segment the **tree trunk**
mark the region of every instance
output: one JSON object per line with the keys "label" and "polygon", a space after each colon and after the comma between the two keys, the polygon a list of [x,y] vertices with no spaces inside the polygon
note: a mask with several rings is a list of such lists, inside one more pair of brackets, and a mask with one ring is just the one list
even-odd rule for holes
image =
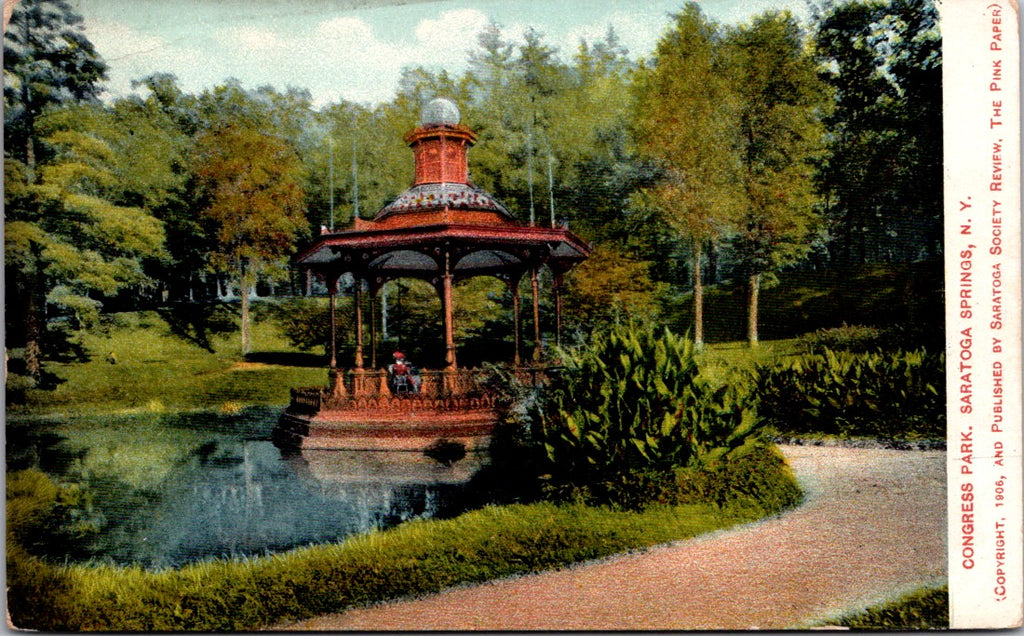
{"label": "tree trunk", "polygon": [[248,355],[251,347],[249,326],[250,320],[249,310],[250,308],[250,290],[252,283],[249,279],[248,273],[244,269],[239,281],[239,290],[241,298],[241,348],[243,356]]}
{"label": "tree trunk", "polygon": [[[35,133],[31,131],[26,142],[26,179],[29,184],[33,184],[36,183],[36,163],[34,141],[32,135]],[[34,127],[34,123],[29,124]]]}
{"label": "tree trunk", "polygon": [[760,273],[749,276],[748,316],[748,345],[752,348],[757,347],[758,343],[758,314],[759,290],[761,277]]}
{"label": "tree trunk", "polygon": [[702,255],[702,246],[700,241],[695,241],[694,245],[693,266],[693,292],[694,314],[694,343],[697,350],[701,350],[704,345],[704,330],[703,320],[704,300],[701,265]]}
{"label": "tree trunk", "polygon": [[25,335],[25,348],[24,357],[27,374],[37,380],[41,377],[43,364],[42,359],[42,350],[41,346],[43,330],[43,324],[42,307],[39,301],[40,291],[37,287],[39,276],[33,274],[28,277],[28,282],[26,286]]}
{"label": "tree trunk", "polygon": [[[25,143],[25,156],[26,178],[28,183],[32,184],[36,183],[36,163],[34,137],[36,131],[35,126],[35,114],[33,110],[32,101],[31,86],[29,82],[24,82],[22,93],[23,106],[25,110],[25,117],[27,136]],[[28,21],[26,19],[25,30],[25,41],[30,43],[31,39]]]}
{"label": "tree trunk", "polygon": [[708,255],[708,265],[706,278],[710,281],[708,282],[713,285],[717,283],[719,278],[719,265],[720,249],[717,241],[713,241],[709,246]]}
{"label": "tree trunk", "polygon": [[27,374],[37,380],[41,378],[43,367],[42,344],[45,322],[45,274],[41,260],[41,249],[38,244],[33,243],[31,247],[32,259],[28,274],[23,277],[25,298],[26,303],[24,324],[25,332],[25,351],[24,356]]}

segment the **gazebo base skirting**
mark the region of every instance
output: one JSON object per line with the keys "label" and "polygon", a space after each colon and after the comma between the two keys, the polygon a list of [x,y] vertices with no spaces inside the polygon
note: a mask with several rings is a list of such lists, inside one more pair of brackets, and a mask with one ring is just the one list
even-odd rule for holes
{"label": "gazebo base skirting", "polygon": [[[418,376],[417,390],[397,393],[385,372],[364,370],[332,371],[330,387],[291,389],[291,403],[274,430],[274,441],[279,447],[290,449],[426,451],[457,444],[467,451],[486,449],[498,423],[497,397],[494,389],[488,385],[488,375],[477,368],[445,371],[422,371]],[[514,373],[520,383],[534,385],[547,379],[545,370],[538,368],[521,368]]]}
{"label": "gazebo base skirting", "polygon": [[445,444],[457,444],[467,451],[486,450],[497,424],[497,415],[491,408],[440,414],[431,412],[385,415],[369,412],[325,412],[312,416],[286,414],[281,417],[275,433],[275,440],[279,446],[298,449],[388,451],[427,451]]}
{"label": "gazebo base skirting", "polygon": [[[332,372],[330,387],[292,389],[292,401],[273,433],[274,442],[284,449],[356,451],[428,451],[456,444],[466,451],[485,450],[498,424],[497,397],[487,386],[479,370],[461,369],[447,372],[425,370],[419,374],[417,390],[396,393],[385,372],[360,370]],[[523,370],[521,381],[536,382],[543,373],[536,370]]]}

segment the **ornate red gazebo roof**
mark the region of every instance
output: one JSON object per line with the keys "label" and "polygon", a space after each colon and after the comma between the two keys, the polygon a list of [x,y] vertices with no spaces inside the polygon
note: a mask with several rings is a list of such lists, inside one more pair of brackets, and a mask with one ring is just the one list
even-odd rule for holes
{"label": "ornate red gazebo roof", "polygon": [[[433,284],[441,295],[447,347],[446,367],[456,367],[452,322],[452,282],[480,275],[496,276],[509,284],[518,307],[518,283],[525,274],[530,273],[534,292],[535,361],[539,356],[540,336],[538,324],[537,275],[542,266],[550,269],[555,276],[556,324],[560,324],[560,287],[562,275],[590,254],[590,247],[566,227],[544,227],[520,221],[494,197],[469,182],[467,152],[477,139],[474,131],[459,123],[459,112],[453,101],[436,98],[422,110],[422,124],[404,137],[414,152],[415,176],[412,186],[378,211],[372,220],[355,219],[352,228],[339,231],[324,230],[296,259],[300,265],[326,278],[333,302],[339,276],[350,272],[358,282],[366,281],[372,297],[389,280],[406,277],[425,280]],[[357,301],[357,331],[356,368],[362,368],[362,324]],[[516,359],[518,363],[518,314],[516,310]],[[361,283],[354,286],[358,296]]]}

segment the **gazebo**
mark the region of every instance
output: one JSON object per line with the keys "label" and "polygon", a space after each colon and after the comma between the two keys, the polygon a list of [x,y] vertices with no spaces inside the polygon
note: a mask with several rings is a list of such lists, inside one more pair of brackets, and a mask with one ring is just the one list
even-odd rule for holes
{"label": "gazebo", "polygon": [[[414,185],[379,210],[372,220],[355,219],[352,228],[340,231],[325,229],[297,258],[298,264],[327,282],[331,327],[329,386],[321,389],[292,389],[292,402],[280,426],[291,440],[313,448],[420,448],[426,440],[464,439],[466,431],[488,431],[494,426],[494,397],[478,380],[479,370],[459,368],[454,332],[453,293],[455,282],[477,276],[494,276],[510,286],[514,321],[514,361],[516,374],[533,383],[544,373],[540,326],[539,271],[546,266],[553,276],[556,343],[560,339],[562,275],[589,255],[590,247],[567,228],[520,222],[497,199],[469,182],[467,154],[477,135],[460,121],[460,113],[453,101],[442,98],[432,100],[421,112],[421,124],[404,137],[415,155]],[[440,298],[445,350],[443,369],[424,369],[416,391],[396,394],[385,370],[366,367],[362,293],[368,293],[372,304],[385,283],[401,278],[421,279],[433,285]],[[340,278],[347,273],[353,277],[355,346],[352,367],[342,367],[337,358],[336,300]],[[531,281],[533,316],[533,347],[528,366],[520,356],[520,282],[527,274]]]}

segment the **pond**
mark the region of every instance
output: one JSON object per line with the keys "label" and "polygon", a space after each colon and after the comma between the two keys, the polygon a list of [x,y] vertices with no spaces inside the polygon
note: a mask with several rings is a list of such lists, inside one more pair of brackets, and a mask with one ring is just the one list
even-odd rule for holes
{"label": "pond", "polygon": [[[48,433],[49,443],[35,443],[36,464],[65,481],[76,481],[87,487],[101,530],[84,546],[68,546],[66,558],[76,560],[71,554],[123,564],[136,563],[151,568],[172,567],[207,558],[257,555],[309,544],[334,541],[375,528],[390,527],[411,519],[451,517],[465,510],[467,484],[489,460],[485,453],[468,453],[458,460],[439,461],[419,452],[280,450],[268,438],[275,416],[265,413],[252,415],[257,421],[234,420],[225,432],[225,418],[216,418],[215,426],[187,430],[188,440],[208,438],[191,451],[177,458],[154,488],[131,487],[129,478],[95,469],[109,439],[99,442],[95,434],[88,438],[92,446],[74,446],[57,433]],[[144,454],[160,426],[172,431],[194,423],[186,416],[175,416],[141,427],[114,420],[106,431],[121,430],[126,445],[135,444],[137,454]],[[62,427],[52,426],[42,430],[60,431]]]}

